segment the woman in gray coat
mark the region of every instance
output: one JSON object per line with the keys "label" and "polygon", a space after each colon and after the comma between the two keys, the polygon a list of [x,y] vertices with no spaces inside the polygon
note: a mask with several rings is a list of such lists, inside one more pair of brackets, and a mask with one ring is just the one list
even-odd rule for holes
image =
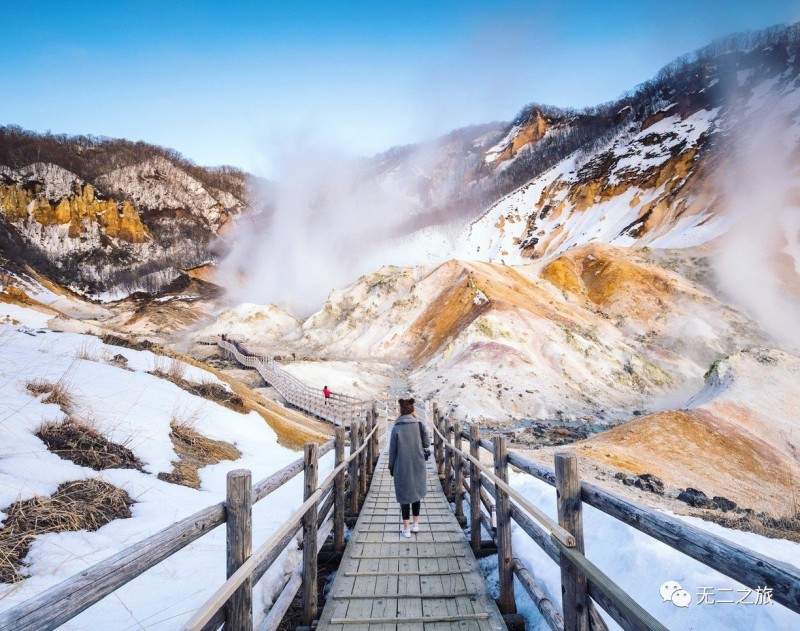
{"label": "woman in gray coat", "polygon": [[[389,453],[389,470],[394,479],[396,498],[400,504],[403,522],[401,533],[403,537],[410,538],[411,532],[418,533],[419,525],[420,502],[426,493],[427,485],[425,463],[425,452],[431,443],[425,425],[416,417],[414,410],[414,399],[399,399],[401,416],[397,419],[391,433]],[[413,525],[409,530],[409,518],[413,510]]]}

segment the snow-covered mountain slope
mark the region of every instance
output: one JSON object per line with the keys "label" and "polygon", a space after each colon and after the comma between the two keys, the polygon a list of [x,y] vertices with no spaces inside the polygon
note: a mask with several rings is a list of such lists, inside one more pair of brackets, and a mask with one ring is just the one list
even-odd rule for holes
{"label": "snow-covered mountain slope", "polygon": [[[800,358],[776,350],[753,348],[732,355],[715,363],[707,373],[705,387],[683,407],[646,416],[588,439],[575,445],[578,455],[590,461],[637,474],[652,473],[673,486],[701,489],[708,497],[723,496],[733,500],[741,506],[779,517],[796,515],[798,508],[795,495],[800,474],[800,454],[797,449],[798,415],[800,408]],[[696,463],[707,463],[699,468]]]}
{"label": "snow-covered mountain slope", "polygon": [[[43,520],[20,566],[0,568],[4,577],[16,571],[20,582],[0,584],[0,609],[8,609],[196,511],[224,500],[227,471],[239,468],[250,469],[256,482],[297,458],[297,453],[278,445],[276,434],[256,412],[242,413],[190,393],[153,371],[180,374],[185,381],[226,386],[211,373],[152,353],[103,344],[97,337],[47,331],[50,315],[0,301],[0,517],[0,547],[8,545],[10,534],[4,531],[14,507],[38,496],[44,502],[66,484],[92,482],[131,499],[130,516],[116,518],[94,531],[61,529],[46,530],[52,519]],[[125,628],[145,622],[148,628],[171,629],[225,580],[224,529],[216,529],[61,627],[65,629]],[[60,456],[50,450],[41,435],[45,425],[60,427],[67,423],[84,427],[129,452],[142,466],[97,468],[75,463],[68,444]],[[175,441],[176,423],[197,433],[204,440],[225,441],[240,455],[199,468],[199,489],[174,483],[169,476],[182,453]],[[302,501],[302,481],[299,477],[254,507],[254,537],[263,541]],[[256,619],[275,595],[272,590],[297,563],[297,549],[293,542],[254,593]],[[324,471],[332,468],[329,457],[320,465]],[[3,564],[11,562],[4,547]]]}
{"label": "snow-covered mountain slope", "polygon": [[[581,111],[561,110],[533,104],[521,112],[495,144],[476,148],[483,157],[480,168],[470,170],[450,205],[462,206],[462,214],[432,213],[428,227],[449,223],[442,232],[452,233],[452,217],[469,218],[470,208],[483,207],[483,211],[455,240],[452,255],[461,258],[520,264],[532,258],[551,257],[583,243],[598,241],[622,246],[689,247],[709,242],[728,231],[741,218],[731,211],[742,177],[758,179],[761,163],[769,162],[769,155],[747,149],[757,131],[773,127],[772,146],[784,145],[792,157],[787,172],[797,167],[800,110],[798,26],[732,37],[680,59],[663,69],[658,76],[613,103]],[[430,233],[419,231],[402,242],[404,252],[419,250],[416,263],[434,260],[426,256]],[[776,198],[784,195],[787,204],[794,200],[792,178],[788,176]],[[736,172],[737,160],[751,165]]]}
{"label": "snow-covered mountain slope", "polygon": [[463,235],[458,250],[460,255],[518,264],[528,258],[555,255],[579,244],[596,241],[625,246],[688,247],[701,244],[723,233],[730,222],[717,213],[704,190],[702,157],[715,130],[720,110],[699,110],[683,120],[677,113],[641,130],[633,129],[617,137],[594,155],[573,155],[495,205]]}
{"label": "snow-covered mountain slope", "polygon": [[[153,292],[176,278],[181,268],[191,268],[214,259],[211,244],[246,207],[245,174],[232,168],[206,169],[192,165],[173,152],[147,145],[120,141],[38,135],[15,128],[0,128],[0,250],[7,258],[27,264],[61,284],[95,296],[118,296],[141,290]],[[28,156],[36,156],[38,161],[25,163]]]}
{"label": "snow-covered mountain slope", "polygon": [[101,240],[106,239],[110,242],[144,243],[149,236],[138,212],[126,201],[119,203],[103,198],[92,185],[85,183],[75,174],[53,164],[35,163],[21,169],[13,170],[0,166],[0,177],[4,183],[0,187],[0,210],[5,220],[17,228],[32,242],[38,241],[47,250],[57,250],[60,243],[66,249],[88,250],[101,246]]}
{"label": "snow-covered mountain slope", "polygon": [[224,224],[229,216],[239,214],[245,203],[228,192],[207,189],[202,183],[163,157],[158,156],[144,162],[114,170],[97,178],[97,185],[117,198],[129,200],[139,209],[161,212],[181,212],[201,218],[211,230],[215,231]]}

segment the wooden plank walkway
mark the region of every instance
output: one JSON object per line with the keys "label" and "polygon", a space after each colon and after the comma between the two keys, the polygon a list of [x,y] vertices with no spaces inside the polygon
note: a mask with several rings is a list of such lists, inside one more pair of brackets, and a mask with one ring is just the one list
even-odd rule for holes
{"label": "wooden plank walkway", "polygon": [[489,592],[476,560],[457,521],[451,511],[436,474],[434,460],[430,459],[427,464],[428,492],[422,503],[419,533],[406,540],[400,536],[401,517],[387,465],[388,455],[385,451],[378,461],[371,487],[341,562],[317,628],[350,631],[497,630],[506,628],[501,615]]}

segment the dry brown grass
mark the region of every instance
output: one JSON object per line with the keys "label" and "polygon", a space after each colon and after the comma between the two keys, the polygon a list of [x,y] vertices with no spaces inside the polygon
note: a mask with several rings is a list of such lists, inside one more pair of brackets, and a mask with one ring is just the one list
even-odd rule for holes
{"label": "dry brown grass", "polygon": [[[236,397],[243,402],[243,412],[256,411],[274,431],[275,430],[280,445],[292,449],[302,449],[304,444],[310,440],[321,444],[332,438],[332,429],[330,424],[316,420],[299,412],[288,409],[255,392],[234,378],[205,363],[169,349],[158,347],[158,353],[178,359],[189,365],[197,367],[209,372],[231,387]],[[231,404],[236,406],[236,399],[231,398]]]}
{"label": "dry brown grass", "polygon": [[222,384],[208,380],[198,383],[185,379],[186,364],[176,360],[172,360],[166,364],[158,362],[150,372],[154,375],[167,380],[190,393],[204,398],[213,401],[237,412],[244,413],[247,409],[242,398],[225,388]]}
{"label": "dry brown grass", "polygon": [[50,403],[58,405],[66,414],[75,407],[75,402],[69,388],[69,381],[66,375],[54,383],[43,379],[36,379],[29,382],[26,385],[27,390],[35,396],[46,394],[48,395],[42,400],[45,403]]}
{"label": "dry brown grass", "polygon": [[235,460],[241,457],[241,452],[233,445],[227,442],[214,440],[200,434],[196,429],[194,425],[196,417],[190,415],[175,413],[172,420],[170,436],[175,450],[179,457],[178,461],[173,462],[173,470],[169,473],[159,473],[157,478],[171,483],[184,485],[196,489],[200,489],[199,469],[205,466],[219,463],[224,460]]}
{"label": "dry brown grass", "polygon": [[86,466],[98,471],[106,469],[135,469],[143,472],[143,464],[132,451],[123,445],[112,442],[103,436],[94,428],[71,417],[62,423],[48,423],[42,426],[36,434],[47,446],[50,451],[63,459],[69,460],[80,466]]}
{"label": "dry brown grass", "polygon": [[704,519],[717,523],[725,527],[758,534],[765,537],[779,539],[784,539],[800,543],[800,513],[793,516],[788,516],[777,518],[762,514],[746,513],[742,514],[720,513],[712,511],[705,511],[700,516]]}
{"label": "dry brown grass", "polygon": [[152,351],[161,347],[148,340],[141,340],[123,337],[118,335],[110,334],[105,334],[100,337],[101,341],[106,344],[137,350],[148,350]]}
{"label": "dry brown grass", "polygon": [[15,502],[3,510],[8,515],[0,532],[0,581],[10,583],[22,580],[19,570],[24,566],[24,560],[35,537],[42,534],[83,530],[94,531],[115,519],[131,517],[130,507],[135,503],[126,492],[102,480],[92,479],[63,483],[51,497],[36,497]]}
{"label": "dry brown grass", "polygon": [[85,341],[76,352],[75,359],[98,362],[113,363],[113,359],[114,355],[107,350],[100,350],[94,347],[95,346]]}
{"label": "dry brown grass", "polygon": [[166,357],[159,355],[154,355],[151,373],[167,379],[175,383],[185,381],[185,376],[187,367],[185,363],[175,359]]}

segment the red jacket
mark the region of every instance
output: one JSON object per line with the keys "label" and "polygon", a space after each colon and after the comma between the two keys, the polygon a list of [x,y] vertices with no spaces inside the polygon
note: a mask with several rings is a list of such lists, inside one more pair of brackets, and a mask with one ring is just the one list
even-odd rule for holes
{"label": "red jacket", "polygon": [[323,389],[323,393],[325,398],[329,398],[331,394],[330,390],[327,387]]}

